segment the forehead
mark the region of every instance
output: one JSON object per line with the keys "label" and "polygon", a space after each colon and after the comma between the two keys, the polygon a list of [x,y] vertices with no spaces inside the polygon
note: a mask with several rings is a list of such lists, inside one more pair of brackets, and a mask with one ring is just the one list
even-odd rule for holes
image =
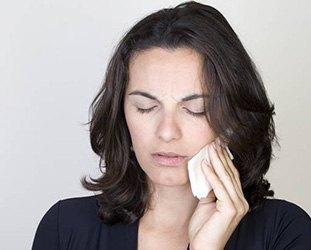
{"label": "forehead", "polygon": [[181,91],[201,92],[202,86],[202,72],[203,58],[200,54],[193,50],[188,48],[180,48],[172,50],[157,48],[152,48],[147,50],[137,53],[131,58],[129,66],[129,82],[128,89],[145,88],[156,91],[162,89],[162,90]]}

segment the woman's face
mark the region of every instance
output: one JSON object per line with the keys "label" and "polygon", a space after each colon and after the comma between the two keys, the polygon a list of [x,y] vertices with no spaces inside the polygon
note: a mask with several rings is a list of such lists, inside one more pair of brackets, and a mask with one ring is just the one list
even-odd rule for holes
{"label": "woman's face", "polygon": [[215,139],[215,135],[207,122],[204,112],[204,98],[208,98],[207,93],[202,91],[202,67],[203,59],[199,54],[192,50],[184,48],[169,50],[158,48],[153,48],[136,54],[131,60],[129,67],[129,83],[125,92],[124,110],[127,123],[136,157],[141,167],[151,181],[157,185],[172,186],[190,184],[187,169],[187,161],[205,145]]}

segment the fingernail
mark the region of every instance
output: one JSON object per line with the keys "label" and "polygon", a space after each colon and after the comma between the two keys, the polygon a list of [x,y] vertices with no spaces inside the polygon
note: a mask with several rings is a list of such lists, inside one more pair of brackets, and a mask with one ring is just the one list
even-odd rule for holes
{"label": "fingernail", "polygon": [[217,137],[216,141],[219,146],[221,146],[221,142],[219,137]]}
{"label": "fingernail", "polygon": [[217,140],[217,144],[218,142],[219,147],[224,147],[225,145],[224,144],[218,136]]}

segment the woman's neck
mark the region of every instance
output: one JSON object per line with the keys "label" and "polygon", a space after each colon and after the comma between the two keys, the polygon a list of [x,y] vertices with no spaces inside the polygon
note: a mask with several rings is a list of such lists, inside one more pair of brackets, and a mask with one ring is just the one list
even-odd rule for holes
{"label": "woman's neck", "polygon": [[144,226],[145,229],[150,230],[154,230],[160,232],[167,232],[173,230],[180,232],[184,232],[188,230],[188,225],[192,215],[198,203],[198,199],[195,198],[192,194],[190,186],[190,182],[186,185],[180,186],[167,186],[153,185],[151,194],[151,202],[149,208],[140,220],[140,224]]}

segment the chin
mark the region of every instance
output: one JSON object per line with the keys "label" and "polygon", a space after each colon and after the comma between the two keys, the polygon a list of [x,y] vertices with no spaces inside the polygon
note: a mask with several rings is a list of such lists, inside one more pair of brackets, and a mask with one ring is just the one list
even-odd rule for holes
{"label": "chin", "polygon": [[185,166],[181,166],[176,168],[174,167],[162,167],[154,166],[154,167],[146,169],[144,171],[148,178],[150,182],[151,183],[156,185],[167,186],[179,186],[190,185],[189,175],[188,174],[187,167]]}
{"label": "chin", "polygon": [[165,186],[169,187],[168,186],[174,187],[172,186],[181,186],[188,185],[190,184],[188,176],[187,178],[182,177],[178,178],[175,176],[161,176],[161,179],[160,176],[156,176],[158,177],[156,178],[151,179],[151,182],[157,185]]}

